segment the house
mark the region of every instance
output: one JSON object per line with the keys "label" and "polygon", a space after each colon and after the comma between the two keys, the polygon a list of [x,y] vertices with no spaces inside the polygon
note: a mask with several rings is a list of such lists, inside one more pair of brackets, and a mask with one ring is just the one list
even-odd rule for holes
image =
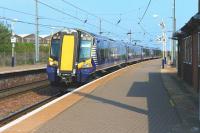
{"label": "house", "polygon": [[[35,34],[30,34],[28,35],[23,37],[23,43],[35,43]],[[41,36],[40,38],[39,36],[39,42],[41,45],[42,40]]]}
{"label": "house", "polygon": [[[35,44],[35,34],[17,34],[15,35],[17,42],[18,43],[31,43]],[[51,36],[52,35],[39,35],[39,43],[42,44],[50,44]]]}
{"label": "house", "polygon": [[40,36],[42,39],[41,44],[50,44],[51,36],[52,35],[40,35]]}
{"label": "house", "polygon": [[16,42],[18,43],[22,42],[22,37],[20,35],[16,35],[15,33],[14,37],[16,38]]}

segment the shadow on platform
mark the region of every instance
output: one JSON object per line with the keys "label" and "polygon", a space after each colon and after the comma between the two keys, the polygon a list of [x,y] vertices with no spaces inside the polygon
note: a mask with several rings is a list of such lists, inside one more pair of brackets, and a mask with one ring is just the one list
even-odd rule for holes
{"label": "shadow on platform", "polygon": [[128,92],[127,97],[143,97],[147,99],[147,111],[143,109],[136,107],[128,105],[119,101],[111,100],[112,99],[107,99],[90,94],[86,94],[81,92],[75,92],[75,94],[81,95],[93,100],[99,101],[103,103],[118,107],[124,109],[135,112],[143,114],[148,116],[148,129],[149,127],[148,133],[167,133],[171,132],[173,128],[175,128],[176,125],[180,123],[180,121],[176,114],[175,109],[171,106],[169,102],[169,98],[162,81],[160,73],[149,73],[149,81],[143,82],[134,82]]}

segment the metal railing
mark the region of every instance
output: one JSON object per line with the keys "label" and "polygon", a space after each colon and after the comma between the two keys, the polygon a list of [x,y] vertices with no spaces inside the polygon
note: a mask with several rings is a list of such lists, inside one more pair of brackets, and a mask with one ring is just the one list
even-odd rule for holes
{"label": "metal railing", "polygon": [[[21,53],[15,52],[15,66],[22,65],[30,64],[34,64],[35,62],[35,53],[33,52],[23,52]],[[11,66],[12,58],[12,53],[10,52],[0,52],[0,67],[2,67]],[[48,52],[40,52],[40,59],[39,63],[47,63],[48,57]]]}

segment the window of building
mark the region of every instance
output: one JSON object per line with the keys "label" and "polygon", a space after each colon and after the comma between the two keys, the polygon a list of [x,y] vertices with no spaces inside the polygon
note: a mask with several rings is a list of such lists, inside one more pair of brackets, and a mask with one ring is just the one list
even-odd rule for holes
{"label": "window of building", "polygon": [[184,38],[183,42],[184,46],[184,63],[186,63],[191,64],[192,62],[192,37],[190,36],[185,38]]}
{"label": "window of building", "polygon": [[187,50],[186,45],[186,38],[183,39],[183,44],[184,46],[183,45],[184,49],[183,53],[184,51],[184,56],[183,61],[185,64],[187,55],[186,48]]}

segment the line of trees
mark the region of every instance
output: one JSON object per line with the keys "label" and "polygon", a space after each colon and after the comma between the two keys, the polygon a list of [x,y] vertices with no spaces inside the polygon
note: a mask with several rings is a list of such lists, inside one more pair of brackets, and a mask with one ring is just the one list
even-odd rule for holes
{"label": "line of trees", "polygon": [[0,23],[0,45],[7,45],[12,44],[10,42],[10,38],[12,34],[10,29],[2,23]]}
{"label": "line of trees", "polygon": [[[0,21],[0,53],[4,52],[8,53],[12,51],[12,45],[10,41],[11,35],[12,37],[12,31],[6,26],[2,23]],[[28,52],[33,52],[35,51],[35,47],[33,43],[17,43],[15,48],[15,52],[19,53]],[[49,48],[45,46],[40,46],[41,53],[42,52],[46,52],[48,53]]]}

